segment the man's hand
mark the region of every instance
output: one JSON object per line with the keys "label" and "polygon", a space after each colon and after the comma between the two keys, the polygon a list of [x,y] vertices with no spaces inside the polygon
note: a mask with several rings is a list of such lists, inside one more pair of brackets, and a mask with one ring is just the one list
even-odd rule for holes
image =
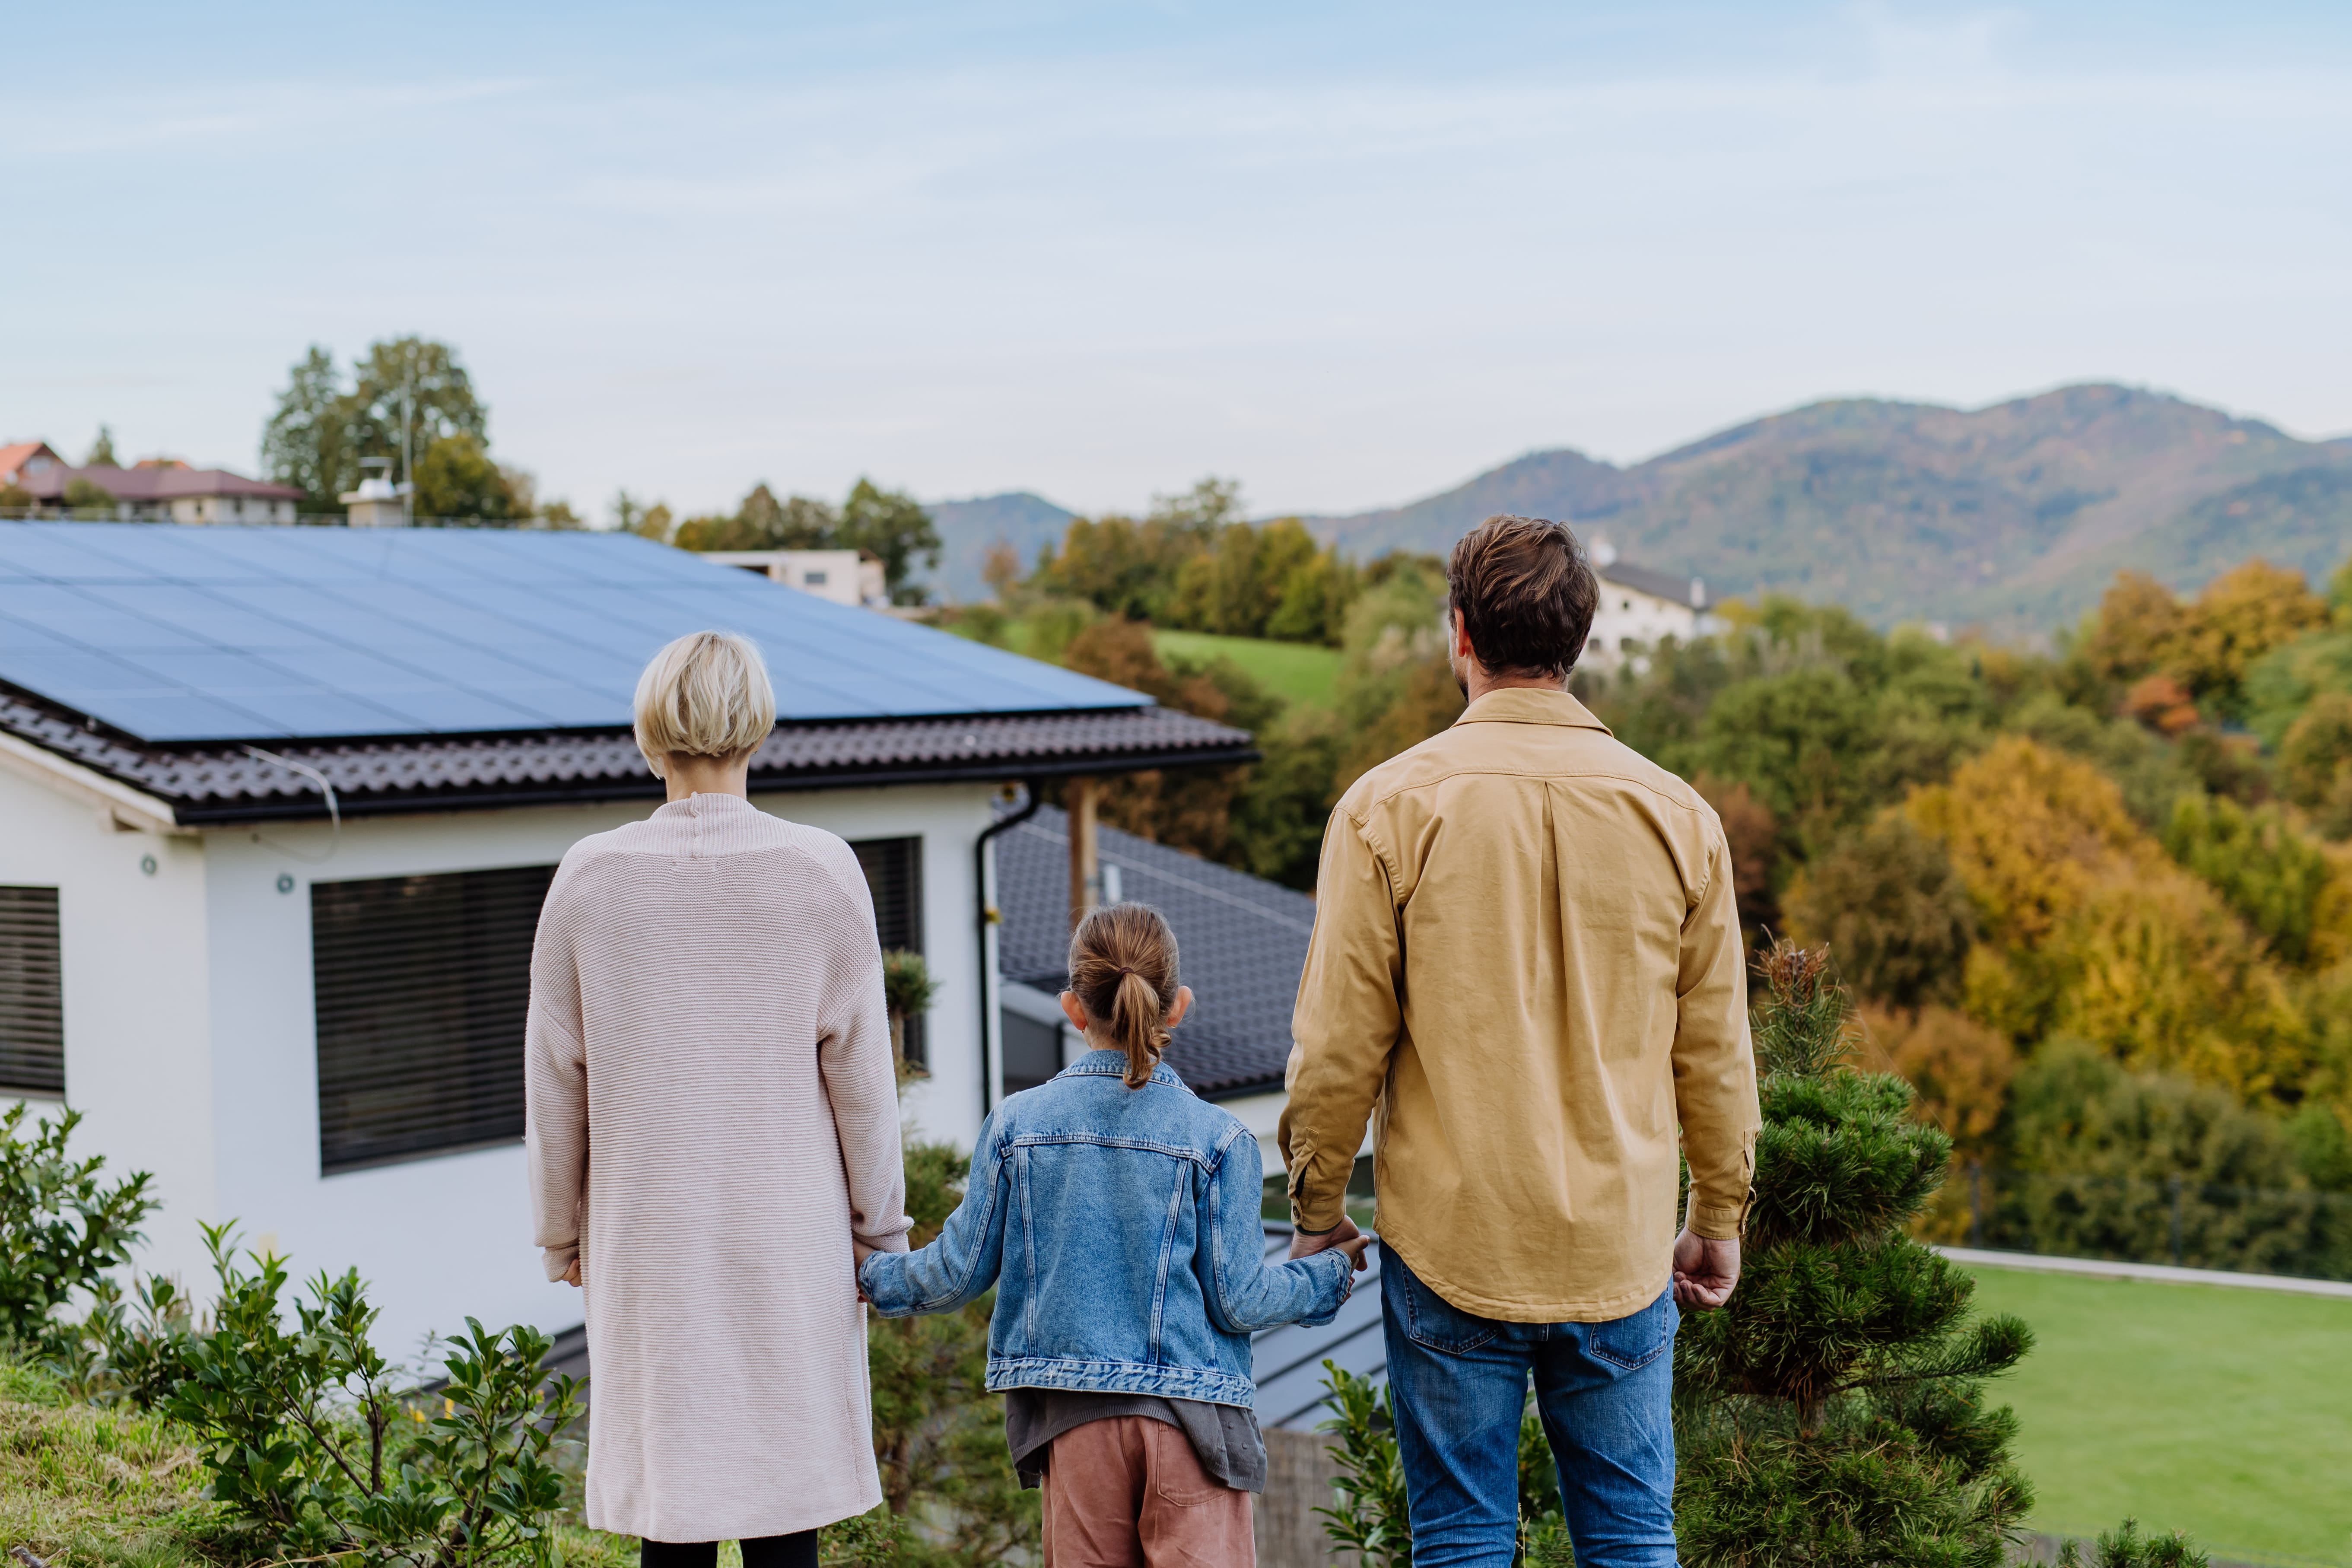
{"label": "man's hand", "polygon": [[1344,1217],[1332,1230],[1318,1235],[1295,1229],[1287,1257],[1293,1259],[1306,1258],[1336,1247],[1348,1250],[1355,1271],[1361,1272],[1369,1266],[1364,1252],[1369,1241],[1350,1219]]}
{"label": "man's hand", "polygon": [[1677,1307],[1705,1311],[1718,1309],[1727,1301],[1738,1279],[1740,1269],[1740,1241],[1701,1237],[1685,1229],[1677,1237],[1673,1252],[1673,1288]]}
{"label": "man's hand", "polygon": [[584,1272],[583,1265],[579,1258],[575,1256],[562,1278],[562,1281],[575,1287],[584,1288]]}

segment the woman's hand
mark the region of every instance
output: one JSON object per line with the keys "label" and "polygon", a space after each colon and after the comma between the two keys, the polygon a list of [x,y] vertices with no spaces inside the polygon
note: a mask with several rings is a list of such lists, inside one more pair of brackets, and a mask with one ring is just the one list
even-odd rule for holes
{"label": "woman's hand", "polygon": [[562,1277],[562,1281],[576,1288],[584,1288],[584,1268],[581,1259],[576,1256]]}

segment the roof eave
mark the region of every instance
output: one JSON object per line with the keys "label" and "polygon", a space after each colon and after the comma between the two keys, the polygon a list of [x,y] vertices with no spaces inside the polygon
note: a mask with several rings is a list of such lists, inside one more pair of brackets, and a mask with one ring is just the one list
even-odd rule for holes
{"label": "roof eave", "polygon": [[131,830],[164,834],[183,832],[189,825],[177,803],[141,789],[103,771],[80,763],[34,741],[0,730],[0,769],[24,775],[101,811],[112,823]]}
{"label": "roof eave", "polygon": [[[1092,776],[1167,769],[1239,765],[1258,761],[1262,754],[1253,745],[1114,754],[1034,758],[959,759],[950,763],[751,774],[750,793],[759,795],[844,789]],[[663,798],[665,784],[649,776],[550,781],[544,784],[338,795],[338,809],[345,819]],[[307,792],[277,798],[174,803],[178,821],[190,826],[229,826],[272,821],[324,820],[331,816],[322,795]]]}

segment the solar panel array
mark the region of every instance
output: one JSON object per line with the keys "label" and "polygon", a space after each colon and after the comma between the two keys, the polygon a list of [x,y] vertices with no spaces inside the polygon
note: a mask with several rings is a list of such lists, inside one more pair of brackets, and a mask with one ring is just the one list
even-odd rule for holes
{"label": "solar panel array", "polygon": [[255,528],[0,522],[0,679],[151,742],[191,742],[599,728],[629,724],[636,678],[653,653],[673,637],[707,627],[742,632],[763,649],[783,720],[842,720],[1118,708],[1148,704],[1140,694],[919,626],[829,601],[630,535],[469,530]]}

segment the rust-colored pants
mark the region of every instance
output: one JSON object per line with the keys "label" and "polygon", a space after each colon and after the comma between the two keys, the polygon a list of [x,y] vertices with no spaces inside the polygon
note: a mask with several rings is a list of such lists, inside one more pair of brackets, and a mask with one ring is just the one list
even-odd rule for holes
{"label": "rust-colored pants", "polygon": [[1224,1487],[1202,1468],[1182,1430],[1150,1417],[1128,1415],[1091,1421],[1055,1438],[1043,1484],[1044,1568],[1255,1568],[1251,1494]]}

